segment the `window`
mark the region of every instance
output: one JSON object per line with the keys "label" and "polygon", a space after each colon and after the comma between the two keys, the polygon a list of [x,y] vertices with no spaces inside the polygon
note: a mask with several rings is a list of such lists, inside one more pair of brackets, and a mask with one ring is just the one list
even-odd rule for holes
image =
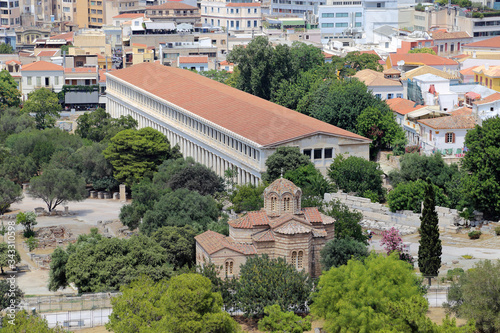
{"label": "window", "polygon": [[390,94],[387,94],[387,99],[392,99],[393,98],[393,94],[392,93],[388,93]]}
{"label": "window", "polygon": [[41,77],[36,77],[36,86],[40,87],[41,85]]}
{"label": "window", "polygon": [[362,17],[362,13],[360,12],[356,12],[355,17]]}
{"label": "window", "polygon": [[254,27],[257,27],[257,20],[254,20]]}
{"label": "window", "polygon": [[284,198],[283,201],[283,211],[285,212],[289,212],[291,211],[291,207],[290,202],[291,202],[291,198],[287,197],[289,198]]}
{"label": "window", "polygon": [[234,13],[234,9],[231,8],[230,13],[233,14]]}
{"label": "window", "polygon": [[304,149],[303,152],[303,154],[309,157],[310,159],[312,155],[312,150],[310,149]]}
{"label": "window", "polygon": [[333,148],[325,148],[325,154],[324,158],[327,159],[331,159],[333,156]]}
{"label": "window", "polygon": [[455,143],[455,133],[451,132],[449,132],[445,134],[445,143]]}
{"label": "window", "polygon": [[348,27],[348,23],[337,23],[336,22],[335,27]]}
{"label": "window", "polygon": [[251,26],[251,21],[247,21],[247,27],[250,28]]}
{"label": "window", "polygon": [[234,29],[234,21],[231,21],[230,25],[232,29],[233,27]]}
{"label": "window", "polygon": [[321,159],[322,157],[322,149],[314,149],[314,159]]}
{"label": "window", "polygon": [[249,8],[248,7],[247,13],[250,14],[251,13],[251,9]]}
{"label": "window", "polygon": [[322,28],[327,28],[334,27],[334,24],[332,23],[322,23]]}
{"label": "window", "polygon": [[276,211],[276,209],[277,197],[273,196],[271,198],[271,211]]}
{"label": "window", "polygon": [[325,18],[334,17],[334,13],[322,13],[322,17]]}
{"label": "window", "polygon": [[403,94],[399,93],[397,93],[396,97],[397,95],[397,98],[403,98]]}
{"label": "window", "polygon": [[55,85],[59,85],[59,77],[57,76],[55,76],[54,80],[55,84],[54,82]]}
{"label": "window", "polygon": [[380,99],[381,99],[381,94],[375,94],[376,97]]}
{"label": "window", "polygon": [[381,3],[377,3],[377,8],[381,8],[382,6],[382,4]]}
{"label": "window", "polygon": [[293,251],[291,257],[291,263],[299,270],[303,268],[303,251]]}
{"label": "window", "polygon": [[27,85],[32,85],[32,77],[27,77]]}
{"label": "window", "polygon": [[361,22],[356,22],[355,25],[355,27],[361,27]]}
{"label": "window", "polygon": [[348,17],[348,13],[336,13],[336,17]]}
{"label": "window", "polygon": [[226,260],[225,266],[225,270],[226,276],[230,276],[234,274],[233,273],[234,262],[231,260],[227,261]]}
{"label": "window", "polygon": [[254,9],[254,14],[257,14],[257,8]]}

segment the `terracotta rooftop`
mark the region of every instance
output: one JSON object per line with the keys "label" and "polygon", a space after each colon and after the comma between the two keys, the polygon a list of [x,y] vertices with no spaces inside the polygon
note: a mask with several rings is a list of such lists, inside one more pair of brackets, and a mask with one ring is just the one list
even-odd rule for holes
{"label": "terracotta rooftop", "polygon": [[298,221],[292,220],[288,220],[290,221],[286,221],[287,223],[277,227],[273,230],[274,232],[282,234],[287,234],[291,235],[296,234],[302,234],[309,233],[314,229],[311,227],[307,226],[302,223]]}
{"label": "terracotta rooftop", "polygon": [[452,60],[446,58],[431,54],[427,53],[415,53],[411,54],[389,54],[389,56],[392,66],[397,66],[397,63],[402,60],[408,65],[426,65],[431,66],[458,65],[458,63]]}
{"label": "terracotta rooftop", "polygon": [[252,239],[257,242],[262,242],[275,241],[274,235],[272,230],[269,229],[252,235]]}
{"label": "terracotta rooftop", "polygon": [[500,36],[496,37],[491,38],[484,40],[471,43],[469,43],[462,46],[464,47],[485,48],[500,48]]}
{"label": "terracotta rooftop", "polygon": [[464,106],[464,107],[457,109],[451,112],[452,115],[455,116],[471,116],[472,114],[472,109]]}
{"label": "terracotta rooftop", "polygon": [[226,7],[260,7],[261,5],[261,4],[257,2],[252,2],[254,3],[228,3],[227,2]]}
{"label": "terracotta rooftop", "polygon": [[407,79],[413,79],[414,77],[426,74],[431,74],[447,79],[451,80],[454,79],[460,79],[457,75],[440,70],[430,66],[424,65],[406,72],[404,74],[404,78]]}
{"label": "terracotta rooftop", "polygon": [[418,120],[418,122],[434,129],[470,129],[475,127],[476,123],[475,119],[471,116],[456,115],[447,116],[434,118]]}
{"label": "terracotta rooftop", "polygon": [[234,63],[229,63],[229,62],[225,60],[221,62],[220,61],[220,65],[225,65],[223,66],[227,65],[231,65],[230,66],[234,65]]}
{"label": "terracotta rooftop", "polygon": [[40,51],[37,55],[37,57],[52,57],[56,55],[59,51],[60,50],[52,50],[48,51]]}
{"label": "terracotta rooftop", "polygon": [[322,53],[325,59],[329,59],[333,57],[335,55],[328,53],[327,53],[323,51],[322,52]]}
{"label": "terracotta rooftop", "polygon": [[472,38],[467,32],[463,31],[451,32],[447,32],[435,31],[436,32],[432,32],[432,38],[435,40],[456,39]]}
{"label": "terracotta rooftop", "polygon": [[180,2],[173,2],[169,1],[165,3],[160,5],[148,6],[147,5],[146,10],[161,10],[165,9],[180,10],[198,10],[198,8],[193,6],[188,5]]}
{"label": "terracotta rooftop", "polygon": [[375,71],[370,69],[365,69],[360,71],[359,71],[353,76],[363,82],[368,86],[403,86],[398,80],[391,80],[384,77],[384,73]]}
{"label": "terracotta rooftop", "polygon": [[203,248],[210,255],[223,249],[227,249],[244,254],[257,254],[255,247],[252,245],[240,243],[236,243],[230,238],[213,231],[209,230],[195,237],[196,240]]}
{"label": "terracotta rooftop", "polygon": [[391,67],[391,68],[383,70],[382,74],[402,74],[400,73],[402,72],[397,69],[393,67]]}
{"label": "terracotta rooftop", "polygon": [[146,48],[147,46],[146,44],[134,43],[132,43],[132,46],[137,47],[141,47]]}
{"label": "terracotta rooftop", "polygon": [[133,19],[141,17],[144,17],[144,13],[125,13],[113,17],[113,19]]}
{"label": "terracotta rooftop", "polygon": [[411,112],[422,108],[426,106],[422,105],[415,105],[415,102],[406,99],[400,98],[394,98],[385,101],[393,111],[399,114],[404,115],[405,115]]}
{"label": "terracotta rooftop", "polygon": [[473,71],[474,69],[478,67],[479,66],[473,66],[462,70],[460,70],[460,73],[465,76],[466,75],[475,75],[475,73]]}
{"label": "terracotta rooftop", "polygon": [[187,70],[164,66],[153,63],[142,63],[106,74],[124,81],[190,112],[225,129],[263,146],[271,146],[318,134],[350,138],[360,142],[369,143],[369,139],[265,100]]}
{"label": "terracotta rooftop", "polygon": [[482,99],[482,100],[474,102],[474,104],[478,105],[491,103],[500,100],[500,93],[495,93],[491,95]]}
{"label": "terracotta rooftop", "polygon": [[360,54],[371,54],[375,55],[380,58],[378,54],[373,50],[366,50],[362,51],[359,51]]}
{"label": "terracotta rooftop", "polygon": [[49,62],[43,61],[39,61],[25,65],[22,66],[21,69],[22,72],[29,71],[63,71],[63,67]]}
{"label": "terracotta rooftop", "polygon": [[72,42],[74,37],[74,32],[68,32],[61,34],[52,36],[48,39],[52,40],[63,39],[67,41]]}
{"label": "terracotta rooftop", "polygon": [[8,64],[14,63],[20,65],[21,65],[21,62],[17,60],[10,60],[5,63]]}
{"label": "terracotta rooftop", "polygon": [[283,178],[278,178],[269,185],[264,191],[264,193],[268,193],[273,192],[277,193],[279,197],[280,196],[285,193],[289,193],[293,195],[294,195],[298,192],[301,193],[300,188],[295,185],[294,183],[287,179]]}
{"label": "terracotta rooftop", "polygon": [[488,66],[488,68],[487,69],[486,65],[480,65],[473,69],[472,71],[477,74],[483,74],[489,77],[497,78],[500,77],[500,66]]}
{"label": "terracotta rooftop", "polygon": [[208,63],[208,56],[179,56],[179,63],[199,63],[204,64]]}
{"label": "terracotta rooftop", "polygon": [[[104,75],[108,72],[104,69],[100,69],[99,72],[99,81],[100,83],[105,82],[106,82],[106,75]],[[111,69],[108,71],[112,71],[115,69]]]}
{"label": "terracotta rooftop", "polygon": [[259,211],[253,211],[249,212],[244,216],[234,220],[229,221],[228,224],[233,227],[241,229],[252,229],[256,225],[270,225],[270,220],[265,211],[261,210]]}

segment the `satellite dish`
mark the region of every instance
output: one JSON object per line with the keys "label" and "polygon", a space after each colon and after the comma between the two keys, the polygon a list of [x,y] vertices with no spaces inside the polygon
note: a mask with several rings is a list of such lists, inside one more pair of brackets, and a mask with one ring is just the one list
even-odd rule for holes
{"label": "satellite dish", "polygon": [[401,60],[397,62],[397,66],[404,66],[405,62],[404,60]]}

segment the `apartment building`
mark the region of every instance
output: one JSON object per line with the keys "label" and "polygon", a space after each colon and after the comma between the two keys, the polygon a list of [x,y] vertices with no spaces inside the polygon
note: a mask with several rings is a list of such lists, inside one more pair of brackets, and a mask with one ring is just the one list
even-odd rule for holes
{"label": "apartment building", "polygon": [[23,99],[27,100],[28,94],[37,89],[42,88],[47,88],[52,90],[55,92],[60,92],[64,84],[64,67],[45,61],[38,61],[21,67],[21,77],[22,75],[21,84],[22,90],[21,90]]}
{"label": "apartment building", "polygon": [[179,2],[175,2],[171,1],[160,5],[146,7],[146,16],[154,22],[166,22],[164,21],[174,22],[178,24],[185,23],[194,25],[200,22],[201,19],[199,9],[195,7]]}
{"label": "apartment building", "polygon": [[12,28],[17,27],[21,25],[21,14],[18,0],[12,1],[6,0],[8,1],[0,1],[0,26],[4,28]]}
{"label": "apartment building", "polygon": [[261,29],[262,23],[261,4],[256,2],[229,2],[218,0],[205,0],[201,2],[201,13],[202,23],[214,27],[223,27],[229,31],[253,31]]}

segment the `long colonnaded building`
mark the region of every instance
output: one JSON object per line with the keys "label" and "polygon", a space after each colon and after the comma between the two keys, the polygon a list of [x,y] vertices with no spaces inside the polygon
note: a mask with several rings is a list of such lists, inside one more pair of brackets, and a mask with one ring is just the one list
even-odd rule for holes
{"label": "long colonnaded building", "polygon": [[215,171],[222,178],[226,169],[237,170],[237,183],[242,184],[247,183],[258,184],[262,174],[266,170],[265,161],[280,146],[296,146],[303,153],[309,156],[316,167],[325,174],[336,154],[348,154],[368,159],[371,140],[223,84],[187,70],[169,67],[154,63],[142,63],[124,69],[107,73],[107,111],[113,117],[131,115],[139,124],[138,128],[151,127],[165,134],[172,146],[178,144],[183,155],[191,157]]}

